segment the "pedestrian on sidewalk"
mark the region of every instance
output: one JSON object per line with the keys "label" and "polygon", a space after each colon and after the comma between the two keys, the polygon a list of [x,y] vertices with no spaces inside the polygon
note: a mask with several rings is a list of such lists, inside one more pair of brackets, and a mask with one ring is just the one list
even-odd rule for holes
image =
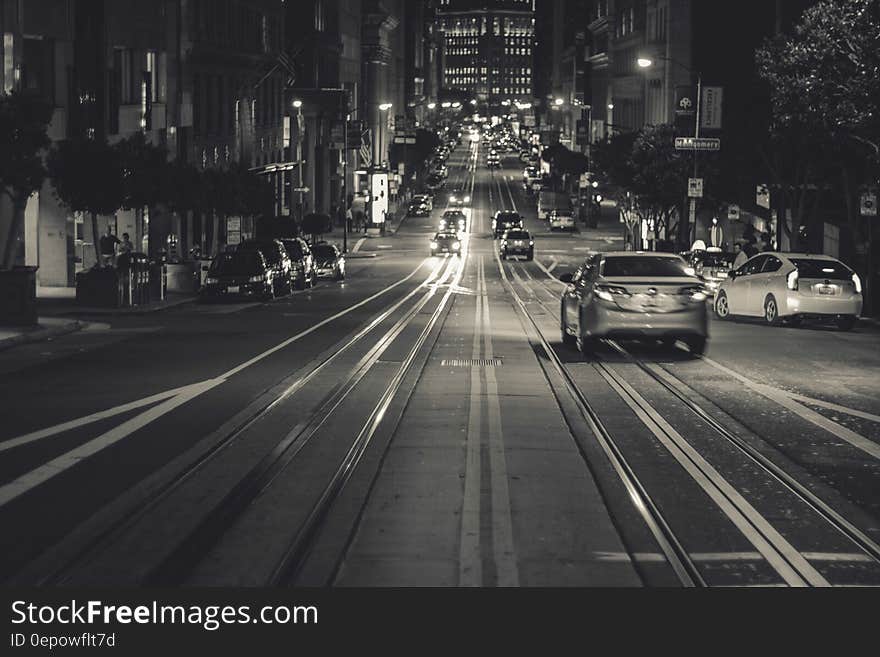
{"label": "pedestrian on sidewalk", "polygon": [[352,232],[353,226],[353,217],[351,208],[350,206],[346,209],[345,214],[346,228],[348,232]]}
{"label": "pedestrian on sidewalk", "polygon": [[133,252],[134,246],[130,239],[130,235],[127,233],[123,233],[123,238],[119,245],[119,254],[129,254]]}
{"label": "pedestrian on sidewalk", "polygon": [[116,248],[121,243],[117,236],[113,234],[111,226],[108,225],[106,234],[100,237],[99,244],[101,259],[101,266],[115,266]]}

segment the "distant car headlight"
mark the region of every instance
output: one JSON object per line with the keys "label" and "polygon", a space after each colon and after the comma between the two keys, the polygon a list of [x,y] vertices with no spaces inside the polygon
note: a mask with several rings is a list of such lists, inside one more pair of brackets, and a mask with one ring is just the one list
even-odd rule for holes
{"label": "distant car headlight", "polygon": [[457,202],[457,198],[456,196],[452,196],[451,195],[450,200],[452,203],[456,203]]}
{"label": "distant car headlight", "polygon": [[205,284],[208,285],[214,285],[219,283],[219,279],[217,278],[211,277],[207,277],[205,280]]}
{"label": "distant car headlight", "polygon": [[464,203],[466,203],[466,204],[471,202],[471,197],[469,196],[465,196],[464,199]]}
{"label": "distant car headlight", "polygon": [[435,251],[438,247],[438,243],[434,241],[433,240],[430,244],[430,248]]}

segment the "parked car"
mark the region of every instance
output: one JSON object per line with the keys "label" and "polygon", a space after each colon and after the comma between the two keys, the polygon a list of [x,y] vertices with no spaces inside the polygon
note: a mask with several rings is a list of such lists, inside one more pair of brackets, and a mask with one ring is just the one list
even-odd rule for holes
{"label": "parked car", "polygon": [[446,210],[443,214],[440,221],[439,228],[440,231],[451,230],[462,232],[467,232],[467,216],[460,210]]}
{"label": "parked car", "polygon": [[293,264],[293,278],[294,284],[297,290],[302,290],[308,287],[313,287],[316,280],[316,275],[313,256],[310,248],[307,242],[303,238],[296,237],[294,238],[282,238],[282,241],[289,254]]}
{"label": "parked car", "polygon": [[460,256],[462,247],[460,237],[456,232],[449,230],[441,230],[436,233],[432,239],[430,245],[430,253],[432,257],[440,254],[447,254]]}
{"label": "parked car", "polygon": [[550,212],[548,217],[549,225],[551,231],[558,230],[575,230],[575,222],[573,210],[570,208],[559,209],[555,209]]}
{"label": "parked car", "polygon": [[513,229],[507,231],[503,234],[499,249],[500,255],[502,259],[506,260],[510,257],[519,256],[525,257],[529,261],[533,260],[534,256],[534,240],[528,231],[521,229]]}
{"label": "parked car", "polygon": [[325,242],[320,242],[312,246],[312,253],[314,260],[316,276],[319,278],[328,277],[338,281],[345,279],[345,257],[335,245]]}
{"label": "parked car", "polygon": [[274,239],[265,240],[247,239],[237,246],[238,252],[255,251],[261,252],[272,272],[272,281],[274,288],[274,295],[279,296],[283,294],[288,294],[293,290],[294,275],[294,266],[285,246],[280,240]]}
{"label": "parked car", "polygon": [[210,266],[203,286],[200,291],[200,301],[208,301],[254,299],[274,299],[276,289],[275,280],[276,272],[267,262],[262,252],[258,250],[223,252],[214,258]]}
{"label": "parked car", "polygon": [[688,252],[682,254],[693,269],[695,274],[702,279],[714,297],[722,282],[727,278],[735,256],[724,252],[719,247],[708,247],[707,249]]}
{"label": "parked car", "polygon": [[517,211],[497,211],[492,221],[493,234],[495,239],[502,237],[507,230],[518,228],[521,229],[524,227],[524,222],[522,217]]}
{"label": "parked car", "polygon": [[559,278],[567,285],[561,297],[560,320],[563,343],[577,346],[584,353],[591,352],[600,338],[634,339],[653,338],[670,345],[681,339],[694,355],[704,354],[708,336],[707,289],[698,278],[690,273],[687,262],[679,255],[666,253],[621,251],[592,255],[573,273],[565,274]]}
{"label": "parked car", "polygon": [[804,319],[832,321],[842,330],[852,329],[861,313],[863,301],[862,284],[858,275],[840,261],[830,256],[802,253],[763,252],[754,256],[738,268],[728,273],[728,277],[720,285],[715,302],[715,312],[722,320],[734,315],[763,317],[767,324],[778,325],[784,321],[790,324],[798,324]]}
{"label": "parked car", "polygon": [[441,176],[433,174],[426,179],[425,184],[426,188],[431,191],[437,191],[445,186],[445,179]]}

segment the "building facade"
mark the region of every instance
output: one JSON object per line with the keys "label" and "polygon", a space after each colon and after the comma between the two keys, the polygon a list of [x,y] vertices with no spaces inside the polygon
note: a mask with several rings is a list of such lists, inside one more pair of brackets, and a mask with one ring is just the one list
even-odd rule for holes
{"label": "building facade", "polygon": [[535,0],[498,0],[475,3],[464,0],[440,0],[436,12],[436,25],[440,37],[442,81],[441,86],[448,91],[462,92],[492,109],[500,108],[503,101],[526,101],[533,96],[533,54],[535,35]]}

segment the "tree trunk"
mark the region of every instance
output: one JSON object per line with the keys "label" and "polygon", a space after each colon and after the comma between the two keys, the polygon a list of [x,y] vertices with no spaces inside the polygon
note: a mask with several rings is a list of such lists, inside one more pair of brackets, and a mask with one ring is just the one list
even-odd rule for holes
{"label": "tree trunk", "polygon": [[22,202],[20,198],[16,197],[11,197],[13,202],[12,206],[13,208],[12,221],[8,232],[3,254],[0,263],[0,269],[12,269],[15,264],[17,238],[24,224],[24,220],[27,203],[27,198]]}
{"label": "tree trunk", "polygon": [[96,257],[96,263],[99,267],[102,265],[99,245],[100,239],[100,235],[98,230],[97,213],[92,211],[90,214],[92,234],[94,243],[93,245]]}

